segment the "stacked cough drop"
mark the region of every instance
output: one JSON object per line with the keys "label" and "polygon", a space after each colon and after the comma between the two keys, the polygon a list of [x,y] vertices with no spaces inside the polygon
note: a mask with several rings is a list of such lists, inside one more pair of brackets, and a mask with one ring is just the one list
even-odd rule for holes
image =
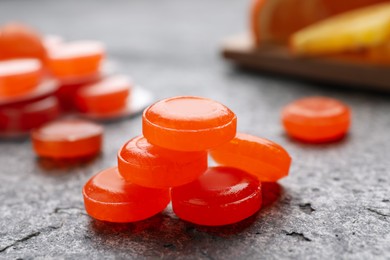
{"label": "stacked cough drop", "polygon": [[[83,192],[86,209],[89,215],[96,219],[113,222],[132,222],[148,218],[164,210],[171,200],[174,212],[179,218],[197,224],[214,226],[230,224],[240,221],[252,215],[261,208],[261,181],[276,181],[288,174],[291,159],[286,151],[280,146],[270,141],[249,135],[236,133],[237,117],[229,108],[215,101],[205,98],[189,96],[180,96],[159,101],[146,109],[143,115],[143,136],[136,137],[127,142],[118,152],[118,167],[106,169],[90,179],[84,187]],[[208,152],[221,166],[208,168],[207,162]]]}

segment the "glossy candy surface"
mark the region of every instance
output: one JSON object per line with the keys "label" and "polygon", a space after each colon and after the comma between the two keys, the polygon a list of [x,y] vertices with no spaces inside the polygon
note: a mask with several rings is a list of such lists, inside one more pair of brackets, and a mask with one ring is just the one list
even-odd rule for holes
{"label": "glossy candy surface", "polygon": [[282,112],[282,119],[285,130],[290,136],[303,141],[315,143],[333,141],[342,138],[347,132],[349,128],[351,120],[351,116],[349,107],[337,100],[325,97],[310,97],[298,100],[286,106]]}
{"label": "glossy candy surface", "polygon": [[249,174],[236,168],[222,167],[212,167],[207,170],[205,174],[200,177],[195,181],[179,187],[172,188],[171,194],[173,210],[178,217],[184,220],[200,225],[215,226],[231,224],[242,220],[256,213],[261,207],[262,198],[261,197],[261,187],[260,183],[256,178]]}
{"label": "glossy candy surface", "polygon": [[76,42],[60,44],[53,48],[49,48],[48,55],[48,67],[53,76],[61,80],[65,80],[69,78],[94,76],[98,72],[105,53],[104,46],[100,42],[90,41],[78,41]]}
{"label": "glossy candy surface", "polygon": [[118,168],[122,176],[128,181],[142,186],[156,188],[167,188],[182,185],[190,182],[194,180],[204,173],[207,168],[207,151],[191,152],[183,152],[170,150],[158,147],[149,143],[142,135],[132,139],[121,148],[118,153]]}
{"label": "glossy candy surface", "polygon": [[36,101],[24,104],[13,106],[0,108],[0,133],[4,135],[11,135],[9,136],[25,133],[29,131],[34,128],[38,127],[57,118],[60,114],[60,110],[58,102],[55,97],[48,97],[41,100]]}
{"label": "glossy candy surface", "polygon": [[256,176],[261,182],[274,182],[288,175],[291,162],[291,158],[285,149],[279,145],[263,138],[241,133],[237,133],[236,137],[229,142],[211,151],[210,153],[213,159],[218,163],[222,165],[238,168]]}
{"label": "glossy candy surface", "polygon": [[36,59],[15,59],[13,60],[0,61],[0,96],[13,96],[23,94],[31,91],[38,86],[42,76],[42,66],[40,61]]}
{"label": "glossy candy surface", "polygon": [[99,125],[84,120],[76,119],[64,119],[49,123],[37,129],[32,132],[32,140],[34,149],[37,154],[42,157],[59,158],[79,158],[92,156],[100,152],[102,143],[103,133],[103,128]]}
{"label": "glossy candy surface", "polygon": [[32,90],[25,93],[9,96],[0,96],[0,108],[30,103],[34,101],[37,101],[47,97],[51,96],[57,91],[58,87],[58,82],[54,80],[42,80],[37,87]]}
{"label": "glossy candy surface", "polygon": [[0,59],[28,58],[35,58],[39,59],[43,61],[46,57],[46,53],[45,48],[42,42],[40,35],[32,29],[27,26],[23,24],[15,23],[10,23],[0,28]]}
{"label": "glossy candy surface", "polygon": [[77,91],[76,96],[76,102],[78,110],[82,112],[99,113],[109,113],[122,110],[126,107],[127,103],[127,99],[130,93],[132,85],[131,81],[127,77],[118,75],[104,78],[98,82],[87,85]]}
{"label": "glossy candy surface", "polygon": [[169,189],[155,189],[143,187],[125,181],[120,175],[117,168],[113,167],[102,171],[90,179],[85,185],[83,189],[84,202],[87,213],[92,217],[96,219],[111,222],[132,222],[142,220],[150,217],[164,210],[170,200]]}
{"label": "glossy candy surface", "polygon": [[205,98],[190,96],[180,96],[162,100],[152,105],[145,110],[143,116],[143,135],[147,138],[150,143],[169,149],[183,151],[200,151],[215,147],[230,140],[235,136],[236,132],[237,119],[235,114],[225,106],[215,101]]}
{"label": "glossy candy surface", "polygon": [[60,104],[63,110],[68,111],[77,109],[76,108],[76,95],[79,90],[88,84],[91,84],[99,81],[102,75],[98,74],[92,75],[94,76],[81,77],[69,78],[65,80],[59,80],[59,85],[60,83],[58,90],[56,91],[56,95],[58,98],[60,102]]}

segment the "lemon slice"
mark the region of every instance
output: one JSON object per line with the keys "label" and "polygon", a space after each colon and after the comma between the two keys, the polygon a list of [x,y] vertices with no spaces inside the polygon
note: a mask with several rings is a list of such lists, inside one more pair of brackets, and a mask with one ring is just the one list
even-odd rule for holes
{"label": "lemon slice", "polygon": [[314,55],[329,54],[347,51],[352,51],[366,48],[370,48],[382,45],[390,40],[390,3],[386,3],[367,7],[344,13],[314,24],[299,31],[293,34],[290,39],[290,45],[293,52],[299,54]]}
{"label": "lemon slice", "polygon": [[[258,45],[268,42],[287,42],[290,35],[295,32],[307,26],[325,18],[330,15],[327,10],[323,2],[325,0],[255,0],[253,3],[251,13],[251,28],[253,37]],[[340,2],[345,0],[336,0]]]}

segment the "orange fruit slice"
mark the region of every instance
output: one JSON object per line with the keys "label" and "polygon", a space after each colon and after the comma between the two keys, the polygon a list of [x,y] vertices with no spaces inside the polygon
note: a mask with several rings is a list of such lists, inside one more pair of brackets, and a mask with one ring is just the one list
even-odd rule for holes
{"label": "orange fruit slice", "polygon": [[386,0],[254,0],[251,10],[250,18],[251,32],[256,45],[268,42],[287,42],[290,35],[307,26],[331,16],[339,13],[362,7],[381,2],[386,2]]}
{"label": "orange fruit slice", "polygon": [[257,45],[266,42],[285,42],[292,33],[313,23],[327,17],[328,15],[321,0],[257,0],[252,7],[251,20],[252,34]]}
{"label": "orange fruit slice", "polygon": [[348,51],[354,51],[376,47],[382,45],[390,39],[390,3],[384,3],[363,8],[347,12],[330,18],[312,25],[299,31],[292,35],[290,42],[291,47],[293,52],[298,54],[313,55],[317,55],[337,53]]}
{"label": "orange fruit slice", "polygon": [[323,0],[323,2],[328,10],[333,14],[336,14],[352,10],[353,9],[361,8],[366,6],[389,1],[387,0]]}
{"label": "orange fruit slice", "polygon": [[367,56],[369,60],[375,63],[380,64],[389,64],[390,62],[390,43],[386,43],[384,44],[371,49],[367,50]]}

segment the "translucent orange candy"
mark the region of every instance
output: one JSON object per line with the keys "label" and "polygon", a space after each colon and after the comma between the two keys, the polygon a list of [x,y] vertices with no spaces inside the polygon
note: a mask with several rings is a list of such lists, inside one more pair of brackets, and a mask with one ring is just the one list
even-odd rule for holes
{"label": "translucent orange candy", "polygon": [[31,103],[32,102],[41,100],[47,97],[52,96],[54,95],[58,88],[58,83],[56,80],[46,79],[47,80],[42,80],[33,90],[23,93],[17,94],[10,96],[1,96],[0,94],[0,108],[13,106]]}
{"label": "translucent orange candy", "polygon": [[104,221],[121,223],[139,221],[150,217],[164,210],[170,201],[169,189],[157,189],[142,187],[125,181],[120,175],[117,168],[113,167],[105,170],[92,177],[85,185],[83,189],[84,202],[87,213],[93,218]]}
{"label": "translucent orange candy", "polygon": [[99,74],[93,74],[95,75],[84,77],[68,78],[64,80],[59,80],[60,85],[57,91],[56,90],[56,95],[58,98],[60,102],[60,104],[63,110],[68,111],[75,110],[76,108],[76,95],[78,91],[79,90],[83,87],[88,84],[91,84],[97,82],[101,79],[101,75]]}
{"label": "translucent orange candy", "polygon": [[15,59],[13,60],[0,61],[0,96],[13,96],[22,94],[27,93],[31,91],[37,87],[41,79],[42,75],[42,66],[40,61],[36,59]]}
{"label": "translucent orange candy", "polygon": [[261,186],[259,181],[253,176],[245,172],[235,168],[223,167],[215,167],[207,169],[206,173],[193,182],[177,187],[171,189],[172,206],[175,213],[181,219],[200,225],[215,226],[231,224],[242,220],[249,217],[258,211],[261,207],[262,199]]}
{"label": "translucent orange candy", "polygon": [[10,23],[0,28],[0,59],[30,58],[36,58],[44,61],[46,57],[46,51],[41,39],[40,35],[32,29],[25,25],[17,23]]}
{"label": "translucent orange candy", "polygon": [[15,135],[24,133],[34,128],[39,127],[45,123],[49,122],[53,120],[59,116],[60,110],[58,102],[56,98],[52,97],[48,97],[41,100],[35,101],[29,103],[6,107],[0,109],[0,133],[8,135]]}
{"label": "translucent orange candy", "polygon": [[313,143],[326,142],[337,140],[343,137],[347,132],[349,128],[351,120],[351,114],[348,106],[335,99],[324,97],[310,97],[308,98],[300,99],[286,106],[282,112],[282,119],[285,130],[292,137],[304,141]]}
{"label": "translucent orange candy", "polygon": [[103,128],[99,125],[84,120],[76,119],[64,119],[49,123],[39,128],[32,131],[32,141],[35,152],[41,157],[60,158],[64,158],[64,159],[88,157],[95,155],[100,152],[102,144],[103,132]]}
{"label": "translucent orange candy", "polygon": [[237,133],[236,137],[229,142],[215,149],[211,150],[210,154],[215,161],[220,164],[226,166],[238,168],[256,176],[261,182],[274,182],[288,175],[291,162],[291,158],[285,149],[279,145],[263,138],[241,133]]}
{"label": "translucent orange candy", "polygon": [[50,48],[48,52],[48,67],[53,76],[61,80],[72,78],[93,76],[98,73],[102,61],[105,53],[104,46],[100,42],[90,41],[78,41],[76,42],[59,44]]}
{"label": "translucent orange candy", "polygon": [[126,108],[127,100],[131,90],[132,85],[130,81],[127,77],[118,75],[104,78],[98,82],[87,85],[79,89],[76,94],[76,104],[80,112],[84,112],[101,114],[119,111]]}
{"label": "translucent orange candy", "polygon": [[235,136],[236,132],[237,119],[235,114],[227,107],[215,101],[205,98],[190,96],[180,96],[162,100],[152,105],[145,110],[143,116],[143,134],[148,141],[155,145],[169,149],[181,151],[203,151],[217,146],[229,141]]}
{"label": "translucent orange candy", "polygon": [[207,151],[187,152],[174,151],[162,148],[151,144],[142,136],[138,136],[125,144],[118,152],[118,168],[121,175],[128,181],[142,186],[156,188],[167,188],[182,185],[190,182],[194,180],[204,173],[207,168]]}

